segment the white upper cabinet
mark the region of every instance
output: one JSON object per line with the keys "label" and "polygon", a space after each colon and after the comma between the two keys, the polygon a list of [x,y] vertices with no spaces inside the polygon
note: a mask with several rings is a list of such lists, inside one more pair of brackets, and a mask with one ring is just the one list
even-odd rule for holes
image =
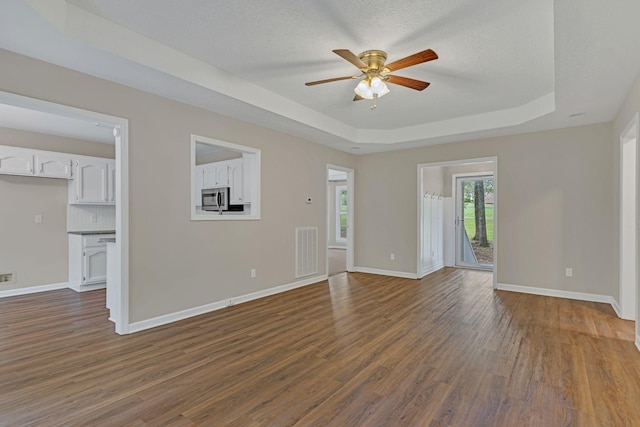
{"label": "white upper cabinet", "polygon": [[109,204],[115,204],[116,200],[116,173],[115,160],[108,160],[108,200]]}
{"label": "white upper cabinet", "polygon": [[33,167],[34,163],[34,150],[25,149],[16,147],[0,146],[0,174],[23,175],[28,175],[32,176],[34,173]]}
{"label": "white upper cabinet", "polygon": [[72,179],[72,157],[67,154],[38,151],[35,156],[35,162],[36,166],[35,171],[35,175],[41,177],[59,178],[68,179]]}
{"label": "white upper cabinet", "polygon": [[85,157],[84,156],[76,159],[74,163],[74,180],[70,183],[69,190],[69,204],[104,204],[111,205],[115,203],[115,161],[109,159]]}
{"label": "white upper cabinet", "polygon": [[0,146],[0,174],[6,174],[53,178],[72,179],[72,161],[73,155],[62,153],[16,147]]}
{"label": "white upper cabinet", "polygon": [[216,162],[211,164],[202,165],[203,175],[203,184],[202,188],[209,188],[220,187],[229,185],[229,180],[228,167],[227,162]]}
{"label": "white upper cabinet", "polygon": [[229,160],[199,165],[195,167],[196,178],[195,192],[194,196],[198,206],[200,206],[201,192],[202,189],[218,187],[230,187],[230,204],[243,204],[244,183],[244,175],[243,158]]}
{"label": "white upper cabinet", "polygon": [[243,159],[236,159],[225,162],[228,168],[228,175],[230,191],[230,204],[243,204]]}

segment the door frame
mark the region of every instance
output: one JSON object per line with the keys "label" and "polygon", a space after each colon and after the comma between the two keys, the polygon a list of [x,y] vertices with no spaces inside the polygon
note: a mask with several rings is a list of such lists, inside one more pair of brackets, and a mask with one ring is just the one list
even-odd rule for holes
{"label": "door frame", "polygon": [[[466,173],[452,174],[452,192],[453,204],[454,226],[456,227],[454,241],[455,253],[454,264],[456,268],[463,268],[478,269],[488,271],[493,269],[491,268],[482,267],[482,263],[477,265],[479,266],[459,264],[459,256],[460,254],[458,230],[456,224],[459,191],[457,183],[459,178],[467,178],[494,177],[494,174],[488,175],[486,173],[478,172],[470,172]],[[497,209],[497,205],[495,201],[495,181],[494,183],[494,248],[495,246],[495,231],[497,222],[495,216]]]}
{"label": "door frame", "polygon": [[[498,280],[498,234],[499,230],[498,213],[498,192],[499,194],[498,159],[497,155],[491,157],[475,158],[417,164],[417,193],[416,197],[417,205],[417,237],[416,278],[422,278],[422,267],[423,227],[422,223],[423,209],[422,199],[425,191],[422,180],[422,168],[456,166],[479,163],[484,163],[493,162],[494,188],[494,241],[493,252],[494,260],[492,272],[493,276],[493,288],[497,290]],[[455,208],[453,213],[455,221]]]}
{"label": "door frame", "polygon": [[115,332],[121,335],[129,333],[129,199],[129,186],[128,149],[129,143],[128,120],[123,118],[86,110],[65,105],[1,91],[0,92],[0,103],[37,111],[98,123],[102,126],[111,126],[114,130],[116,173],[116,252],[120,254],[116,262],[116,275],[120,283],[119,297],[116,302],[117,316],[113,319],[115,323]]}
{"label": "door frame", "polygon": [[[619,203],[619,282],[620,289],[619,316],[624,319],[636,321],[636,336],[640,335],[640,329],[638,325],[638,313],[640,302],[638,284],[638,222],[637,218],[638,210],[638,161],[640,138],[639,120],[640,114],[636,113],[632,119],[620,134],[619,177],[620,194]],[[635,231],[632,242],[628,241],[629,234],[625,229],[623,222],[624,206],[625,199],[623,190],[624,184],[627,179],[624,167],[624,146],[635,139],[634,177],[633,175],[635,191],[633,195],[633,218],[635,218]],[[628,251],[631,245],[633,265],[628,264],[623,256],[623,252]],[[628,268],[634,268],[634,277],[630,284],[625,279]]]}
{"label": "door frame", "polygon": [[347,176],[347,201],[348,205],[347,218],[347,230],[346,253],[346,269],[348,273],[354,271],[354,204],[354,177],[355,173],[353,169],[332,164],[327,164],[325,176],[326,200],[325,210],[326,220],[326,227],[327,233],[325,241],[325,271],[328,277],[328,264],[329,262],[328,249],[329,232],[335,232],[330,225],[330,215],[335,215],[335,212],[329,214],[330,196],[328,189],[329,175],[329,169],[346,172]]}

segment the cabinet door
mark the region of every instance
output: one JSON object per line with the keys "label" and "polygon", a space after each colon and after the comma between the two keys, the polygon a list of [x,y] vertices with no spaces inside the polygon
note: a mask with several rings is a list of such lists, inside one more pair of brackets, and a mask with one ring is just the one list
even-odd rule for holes
{"label": "cabinet door", "polygon": [[76,161],[76,173],[75,177],[76,187],[75,201],[72,203],[81,204],[104,204],[108,203],[108,166],[107,161],[96,161],[82,160]]}
{"label": "cabinet door", "polygon": [[107,258],[107,250],[105,245],[101,247],[85,248],[83,255],[83,277],[82,284],[86,285],[106,282]]}
{"label": "cabinet door", "polygon": [[203,165],[198,165],[195,169],[195,180],[194,195],[195,206],[201,206],[202,204],[201,196],[201,192],[204,187],[204,170]]}
{"label": "cabinet door", "polygon": [[34,175],[33,164],[33,151],[31,150],[4,146],[0,148],[0,174],[25,175]]}
{"label": "cabinet door", "polygon": [[225,186],[229,186],[228,169],[228,162],[224,161],[225,162],[219,162],[202,165],[203,167],[203,188],[211,188]]}
{"label": "cabinet door", "polygon": [[211,188],[216,187],[216,179],[217,169],[214,164],[207,164],[202,166],[202,176],[203,188]]}
{"label": "cabinet door", "polygon": [[228,171],[230,191],[230,204],[243,204],[243,162],[241,158],[236,160],[232,160],[228,162]]}
{"label": "cabinet door", "polygon": [[116,195],[116,170],[115,161],[109,161],[108,164],[108,204],[115,205]]}
{"label": "cabinet door", "polygon": [[216,186],[220,187],[221,186],[229,186],[229,175],[228,162],[220,162],[216,164],[215,170],[216,176]]}
{"label": "cabinet door", "polygon": [[35,159],[36,168],[35,171],[36,176],[43,177],[71,179],[72,177],[72,161],[70,156],[64,154],[36,152]]}

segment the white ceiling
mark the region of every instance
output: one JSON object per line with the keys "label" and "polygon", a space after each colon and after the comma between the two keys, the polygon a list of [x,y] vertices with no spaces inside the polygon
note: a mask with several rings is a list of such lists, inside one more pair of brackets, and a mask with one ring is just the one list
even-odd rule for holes
{"label": "white ceiling", "polygon": [[[631,85],[640,72],[640,28],[635,21],[640,12],[638,0],[518,0],[462,0],[338,1],[236,0],[232,2],[148,0],[5,0],[0,18],[0,47],[222,113],[347,151],[358,148],[361,153],[608,121],[614,117]],[[392,61],[428,48],[435,50],[440,59],[393,73],[432,83],[423,93],[390,84],[391,93],[378,101],[378,108],[371,112],[368,101],[352,102],[355,81],[349,80],[309,87],[304,82],[358,73],[357,69],[330,51],[334,49],[350,49],[356,54],[369,49],[385,50]]]}

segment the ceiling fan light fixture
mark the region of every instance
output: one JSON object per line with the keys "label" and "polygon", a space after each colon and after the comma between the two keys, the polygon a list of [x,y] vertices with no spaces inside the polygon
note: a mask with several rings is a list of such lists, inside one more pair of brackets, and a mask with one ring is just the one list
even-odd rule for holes
{"label": "ceiling fan light fixture", "polygon": [[390,92],[390,91],[385,82],[380,78],[380,77],[376,76],[370,79],[366,78],[360,81],[354,90],[357,95],[365,99],[374,99],[374,95],[377,95],[378,98],[383,96]]}

